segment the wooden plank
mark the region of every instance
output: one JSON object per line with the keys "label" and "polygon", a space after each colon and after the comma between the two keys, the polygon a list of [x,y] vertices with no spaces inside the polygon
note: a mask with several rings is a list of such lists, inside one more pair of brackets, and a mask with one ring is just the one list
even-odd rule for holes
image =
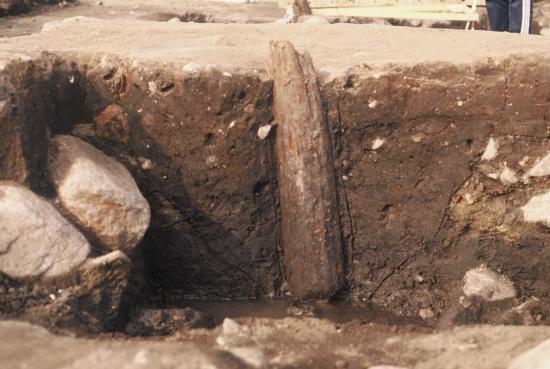
{"label": "wooden plank", "polygon": [[298,54],[289,41],[272,42],[270,43],[271,69],[274,83],[273,92],[274,117],[277,124],[275,140],[275,150],[279,198],[280,202],[283,263],[286,279],[291,293],[298,298],[321,297],[329,297],[340,289],[344,282],[343,250],[340,226],[338,201],[331,144],[331,137],[322,102],[316,73],[309,53]]}
{"label": "wooden plank", "polygon": [[397,6],[385,6],[383,7],[372,7],[350,8],[330,8],[312,9],[313,15],[324,16],[343,16],[358,17],[381,18],[412,19],[427,20],[472,21],[479,22],[479,14],[475,13],[464,13],[437,11],[414,11],[409,7],[405,7],[404,10]]}

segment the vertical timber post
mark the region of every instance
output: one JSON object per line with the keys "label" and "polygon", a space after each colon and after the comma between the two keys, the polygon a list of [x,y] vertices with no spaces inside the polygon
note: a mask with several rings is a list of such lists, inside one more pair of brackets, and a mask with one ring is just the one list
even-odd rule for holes
{"label": "vertical timber post", "polygon": [[274,82],[273,103],[275,121],[277,122],[275,150],[279,196],[280,200],[283,261],[287,281],[291,292],[294,296],[302,298],[313,297],[330,297],[342,287],[344,279],[343,252],[335,178],[334,165],[332,157],[331,138],[322,103],[317,77],[310,54],[298,54],[289,41],[270,42],[272,73]]}
{"label": "vertical timber post", "polygon": [[300,15],[311,15],[312,11],[310,6],[308,2],[308,0],[294,0],[293,5],[293,9],[294,15],[297,19]]}

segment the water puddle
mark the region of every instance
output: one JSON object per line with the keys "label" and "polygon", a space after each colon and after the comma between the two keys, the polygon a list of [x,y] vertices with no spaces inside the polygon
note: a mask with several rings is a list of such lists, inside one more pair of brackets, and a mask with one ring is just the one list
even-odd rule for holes
{"label": "water puddle", "polygon": [[181,306],[190,307],[205,312],[212,316],[215,324],[220,324],[224,318],[240,318],[249,317],[279,319],[283,319],[287,317],[313,317],[330,320],[336,323],[344,323],[356,320],[366,323],[374,323],[398,325],[412,324],[419,325],[425,325],[421,318],[399,316],[372,304],[343,301],[326,302],[320,301],[299,301],[289,298],[281,298],[279,299],[264,299],[249,301],[218,301],[214,302],[194,301],[187,302]]}

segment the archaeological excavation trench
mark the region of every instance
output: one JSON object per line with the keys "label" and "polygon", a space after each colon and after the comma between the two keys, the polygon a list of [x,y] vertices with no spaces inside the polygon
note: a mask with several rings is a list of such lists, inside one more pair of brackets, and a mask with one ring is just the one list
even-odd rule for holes
{"label": "archaeological excavation trench", "polygon": [[[550,111],[550,61],[540,57],[505,58],[501,61],[487,60],[473,64],[420,63],[413,66],[387,65],[382,70],[362,63],[331,76],[283,57],[268,70],[245,68],[238,70],[187,63],[182,66],[85,53],[76,57],[73,52],[53,52],[8,59],[0,73],[0,204],[8,202],[6,193],[31,190],[83,235],[90,248],[84,266],[51,277],[38,271],[46,261],[37,261],[38,269],[19,274],[10,270],[13,247],[1,247],[0,313],[7,317],[17,317],[58,329],[87,334],[121,331],[149,334],[134,325],[142,310],[161,314],[190,306],[195,308],[177,312],[199,327],[213,324],[200,310],[243,309],[243,315],[254,314],[254,305],[266,306],[266,315],[315,315],[330,307],[354,318],[440,327],[472,323],[548,325],[550,249],[550,148],[548,122]],[[77,175],[73,187],[103,188],[108,178],[91,171],[99,167],[119,173],[129,170],[117,190],[129,197],[138,188],[146,205],[137,194],[128,209],[95,195],[81,201],[117,208],[109,219],[74,205],[60,184]],[[124,237],[100,231],[116,227],[129,221]],[[79,175],[67,164],[91,157]]]}

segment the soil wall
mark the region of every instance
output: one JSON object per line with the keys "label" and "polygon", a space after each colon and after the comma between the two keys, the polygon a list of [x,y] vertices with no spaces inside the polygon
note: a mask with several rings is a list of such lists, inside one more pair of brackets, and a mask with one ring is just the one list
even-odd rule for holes
{"label": "soil wall", "polygon": [[[544,272],[550,264],[550,250],[544,246],[549,241],[546,227],[524,223],[520,208],[534,195],[548,190],[550,182],[544,178],[505,183],[491,175],[509,167],[520,179],[537,160],[549,153],[548,141],[550,88],[549,67],[546,61],[521,60],[513,62],[495,63],[490,61],[476,66],[422,65],[408,69],[395,67],[382,72],[361,68],[354,70],[344,79],[326,86],[329,115],[337,137],[341,175],[341,193],[345,198],[347,218],[346,237],[351,251],[350,261],[351,289],[358,297],[380,303],[399,313],[413,314],[426,307],[441,311],[458,300],[465,271],[484,263],[512,278],[523,296],[549,297]],[[499,155],[490,162],[481,158],[491,137],[500,142]]]}
{"label": "soil wall", "polygon": [[[434,64],[404,68],[389,66],[382,71],[360,66],[337,78],[323,81],[323,93],[332,130],[347,264],[348,292],[359,299],[374,301],[397,313],[417,314],[419,309],[428,307],[437,312],[445,311],[457,300],[465,271],[484,263],[510,277],[523,297],[549,298],[545,272],[550,266],[549,236],[545,225],[524,222],[520,209],[534,196],[549,190],[550,180],[545,177],[524,179],[526,171],[549,152],[548,121],[550,98],[550,61],[525,59],[498,63],[489,61],[473,66]],[[39,60],[12,63],[1,72],[0,177],[26,183],[46,197],[52,194],[43,178],[47,137],[55,133],[71,133],[87,140],[128,166],[152,208],[152,224],[142,244],[142,268],[149,285],[149,294],[158,305],[169,305],[185,298],[217,299],[271,296],[284,293],[278,231],[277,187],[273,159],[273,134],[263,141],[256,135],[259,127],[272,122],[271,81],[262,73],[232,73],[189,65],[182,71],[167,65],[137,65],[117,59],[81,58],[77,64],[53,55],[43,55]],[[110,104],[120,104],[129,120],[129,139],[126,144],[95,136],[94,119]],[[480,160],[491,136],[501,144],[498,155],[490,161]],[[513,171],[518,179],[514,184],[498,179],[505,167]]]}

